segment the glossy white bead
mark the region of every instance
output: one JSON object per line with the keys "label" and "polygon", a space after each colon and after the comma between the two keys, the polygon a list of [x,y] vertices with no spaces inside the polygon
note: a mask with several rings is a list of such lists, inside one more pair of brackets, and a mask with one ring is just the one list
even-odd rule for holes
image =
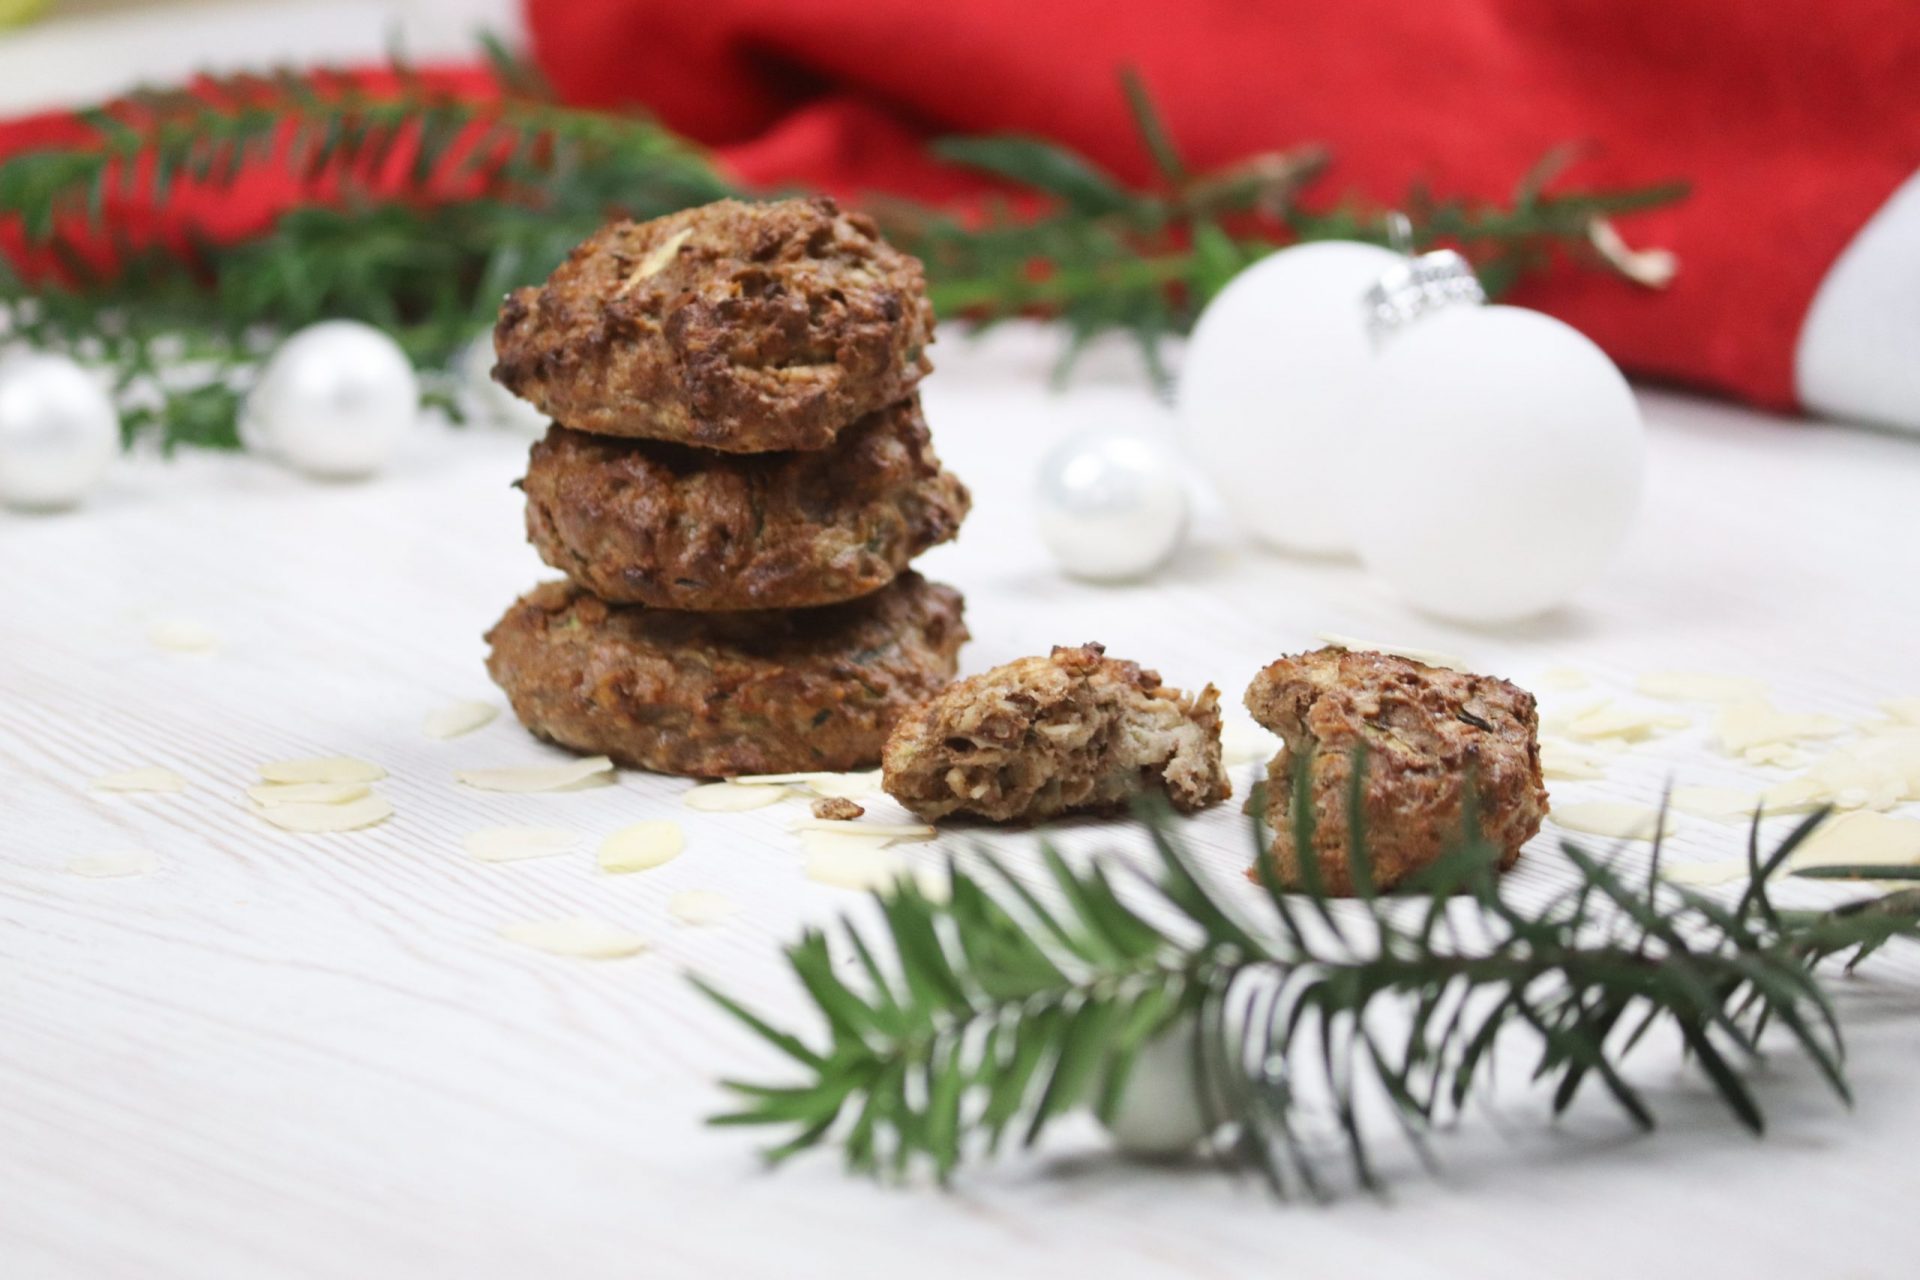
{"label": "glossy white bead", "polygon": [[336,479],[363,478],[383,469],[418,418],[419,386],[411,363],[393,339],[375,327],[354,321],[324,321],[295,332],[275,351],[247,399],[241,430],[245,443],[311,476]]}
{"label": "glossy white bead", "polygon": [[1143,432],[1097,428],[1071,437],[1046,458],[1041,467],[1038,496],[1038,521],[1042,539],[1062,569],[1070,575],[1094,581],[1117,581],[1144,576],[1165,562],[1181,542],[1187,525],[1189,500],[1178,461],[1163,444]]}
{"label": "glossy white bead", "polygon": [[1114,1112],[1105,1125],[1116,1146],[1129,1154],[1150,1159],[1168,1159],[1188,1153],[1217,1127],[1217,1111],[1206,1104],[1206,1091],[1195,1058],[1197,1036],[1191,1023],[1184,1023],[1162,1034],[1139,1049]]}
{"label": "glossy white bead", "polygon": [[1354,524],[1363,560],[1415,606],[1442,617],[1482,624],[1505,623],[1536,615],[1568,600],[1600,573],[1631,527],[1643,484],[1644,431],[1633,394],[1619,371],[1600,349],[1572,327],[1539,313],[1507,306],[1461,306],[1420,318],[1384,340],[1361,404],[1368,466]]}
{"label": "glossy white bead", "polygon": [[57,510],[75,506],[93,493],[120,450],[120,421],[115,406],[100,381],[67,356],[50,353],[21,351],[0,359],[0,503],[22,510]]}
{"label": "glossy white bead", "polygon": [[1200,315],[1180,371],[1179,412],[1182,436],[1236,521],[1269,545],[1313,554],[1351,551],[1356,514],[1353,499],[1366,465],[1357,441],[1357,401],[1372,359],[1361,301],[1368,287],[1403,259],[1385,248],[1352,242],[1320,242],[1282,249],[1238,274]]}
{"label": "glossy white bead", "polygon": [[473,423],[494,426],[531,439],[537,439],[545,435],[551,420],[531,404],[514,395],[492,378],[491,371],[496,359],[492,333],[489,329],[467,343],[458,362],[459,390],[462,410]]}

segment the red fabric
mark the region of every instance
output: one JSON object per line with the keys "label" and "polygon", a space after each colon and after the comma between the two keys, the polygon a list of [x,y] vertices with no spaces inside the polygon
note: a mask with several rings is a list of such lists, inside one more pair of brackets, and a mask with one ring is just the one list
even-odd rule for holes
{"label": "red fabric", "polygon": [[1437,194],[1499,199],[1550,146],[1574,140],[1592,148],[1565,183],[1593,189],[1687,178],[1695,189],[1685,204],[1623,222],[1630,242],[1674,248],[1683,264],[1674,285],[1659,294],[1589,273],[1560,271],[1517,297],[1575,323],[1633,372],[1714,389],[1776,407],[1793,405],[1793,345],[1813,291],[1843,246],[1920,160],[1920,13],[1909,0],[1285,0],[526,0],[536,55],[564,95],[585,105],[640,105],[719,152],[743,179],[817,185],[851,198],[879,190],[946,199],[974,189],[973,181],[927,162],[924,140],[946,132],[1027,131],[1058,138],[1132,180],[1149,176],[1115,85],[1118,67],[1139,68],[1190,160],[1204,166],[1310,140],[1332,144],[1337,162],[1320,189],[1390,204],[1421,182]]}

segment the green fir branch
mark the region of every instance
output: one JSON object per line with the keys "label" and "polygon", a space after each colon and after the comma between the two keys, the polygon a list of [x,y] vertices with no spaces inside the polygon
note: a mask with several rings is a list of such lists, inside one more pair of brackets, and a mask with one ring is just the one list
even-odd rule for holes
{"label": "green fir branch", "polygon": [[[38,263],[54,262],[57,272],[0,270],[0,296],[16,339],[108,364],[122,389],[127,436],[174,445],[237,446],[234,418],[245,387],[279,336],[323,318],[361,319],[391,333],[432,383],[471,337],[489,327],[504,292],[543,279],[574,245],[613,217],[647,218],[740,193],[699,150],[647,118],[558,105],[540,74],[492,41],[485,46],[504,96],[488,103],[459,99],[394,59],[395,89],[374,93],[346,74],[324,70],[221,77],[137,93],[82,113],[85,138],[0,159],[0,209],[18,219]],[[1264,154],[1202,173],[1182,158],[1138,76],[1126,73],[1121,86],[1158,178],[1145,188],[1128,187],[1085,157],[1041,138],[1003,136],[941,140],[936,154],[1000,178],[1047,206],[1037,217],[998,211],[970,220],[879,196],[869,202],[892,238],[927,262],[934,304],[943,316],[980,325],[1023,313],[1058,317],[1068,331],[1065,363],[1090,339],[1115,330],[1131,334],[1157,373],[1161,338],[1187,329],[1198,311],[1237,271],[1286,242],[1333,237],[1386,241],[1386,211],[1300,202],[1329,164],[1317,145]],[[1447,240],[1470,253],[1499,289],[1561,252],[1604,270],[1616,270],[1586,244],[1595,221],[1680,199],[1676,185],[1621,192],[1542,194],[1569,152],[1556,152],[1522,182],[1509,206],[1432,201],[1415,191],[1405,203],[1419,243]],[[300,183],[307,195],[258,236],[237,244],[161,248],[123,244],[112,215],[124,201],[163,209],[187,182],[215,192],[264,169]],[[109,272],[90,264],[75,247],[91,232],[118,248]],[[196,353],[184,367],[170,353]]]}
{"label": "green fir branch", "polygon": [[[1155,1037],[1194,1027],[1203,1095],[1217,1100],[1226,1149],[1257,1166],[1279,1194],[1331,1195],[1330,1149],[1359,1185],[1377,1189],[1376,1129],[1361,1099],[1381,1101],[1415,1151],[1465,1109],[1501,1059],[1531,1043],[1534,1079],[1559,1114],[1586,1092],[1601,1092],[1643,1129],[1655,1125],[1652,1103],[1627,1074],[1631,1052],[1654,1029],[1672,1034],[1736,1121],[1758,1134],[1766,1120],[1745,1075],[1767,1026],[1784,1028],[1843,1102],[1849,1099],[1840,1029],[1814,967],[1845,951],[1857,960],[1894,937],[1920,938],[1920,892],[1898,893],[1821,913],[1777,910],[1766,887],[1823,815],[1811,816],[1767,856],[1751,853],[1749,885],[1734,907],[1563,844],[1577,881],[1542,907],[1522,906],[1497,873],[1498,854],[1473,829],[1407,893],[1335,902],[1318,886],[1284,890],[1264,853],[1259,857],[1260,911],[1247,912],[1210,886],[1159,807],[1143,810],[1155,864],[1123,895],[1113,876],[1134,866],[1111,858],[1076,869],[1042,843],[1049,893],[1035,893],[991,854],[950,866],[950,894],[936,899],[909,880],[876,895],[884,926],[810,930],[785,954],[818,1026],[811,1036],[780,1028],[703,982],[700,987],[788,1059],[784,1081],[725,1081],[737,1105],[712,1123],[787,1129],[771,1160],[834,1144],[854,1172],[898,1176],[925,1166],[941,1181],[1013,1136],[1031,1146],[1060,1118],[1083,1109],[1111,1119],[1139,1050]],[[1364,831],[1354,842],[1356,883],[1370,885]],[[1298,847],[1311,849],[1311,805],[1301,805]]]}

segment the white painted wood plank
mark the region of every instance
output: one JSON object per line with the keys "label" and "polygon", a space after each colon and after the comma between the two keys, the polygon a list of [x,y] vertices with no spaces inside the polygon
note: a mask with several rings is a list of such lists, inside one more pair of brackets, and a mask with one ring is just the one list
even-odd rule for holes
{"label": "white painted wood plank", "polygon": [[[10,1276],[828,1275],[1095,1272],[1116,1276],[1353,1275],[1897,1274],[1906,1252],[1920,1103],[1908,1084],[1920,1037],[1920,963],[1899,956],[1849,987],[1860,1110],[1847,1115],[1818,1095],[1799,1060],[1782,1054],[1761,1085],[1780,1113],[1764,1145],[1738,1134],[1668,1057],[1641,1064],[1669,1127],[1639,1140],[1601,1106],[1543,1130],[1526,1098],[1442,1141],[1443,1179],[1404,1170],[1391,1211],[1357,1198],[1330,1209],[1282,1208],[1214,1171],[1149,1172],[1110,1159],[1087,1127],[1065,1129],[1045,1153],[971,1171],[954,1193],[884,1190],[843,1178],[830,1158],[763,1175],[744,1136],[703,1130],[716,1076],[778,1067],[684,983],[694,969],[756,1002],[794,1008],[775,950],[805,922],[865,910],[858,897],[806,882],[787,823],[801,803],[730,816],[683,810],[683,782],[626,773],[614,787],[553,796],[494,796],[456,787],[453,769],[557,759],[506,718],[453,742],[423,737],[421,715],[453,698],[490,697],[478,635],[542,570],[522,540],[515,476],[525,447],[500,435],[444,433],[421,439],[394,476],[366,487],[312,485],[240,458],[132,466],[88,512],[0,524],[0,1272]],[[1233,703],[1259,665],[1330,630],[1448,650],[1524,682],[1548,667],[1576,665],[1612,692],[1648,668],[1695,667],[1763,676],[1781,705],[1866,718],[1883,697],[1920,693],[1911,635],[1920,617],[1920,447],[1651,394],[1654,474],[1646,516],[1626,556],[1574,611],[1512,633],[1476,633],[1408,616],[1350,564],[1288,561],[1242,546],[1209,511],[1177,564],[1148,585],[1100,589],[1061,580],[1034,541],[1027,495],[1042,448],[1089,419],[1149,410],[1128,366],[1098,357],[1074,395],[1044,392],[1051,340],[1018,328],[978,346],[949,338],[927,404],[941,452],[978,495],[965,535],[923,565],[968,593],[971,669],[1094,638],[1186,685],[1215,680]],[[293,837],[251,818],[239,797],[261,760],[336,752],[382,762],[396,818],[350,836]],[[644,817],[674,817],[689,832],[688,854],[655,872],[601,876],[590,853],[509,865],[476,864],[459,846],[466,830],[505,823],[571,826],[591,837]],[[1668,780],[1723,784],[1760,777],[1704,747],[1705,708],[1692,729],[1631,752],[1606,784],[1559,784],[1557,797],[1654,799]],[[595,914],[654,937],[650,954],[614,963],[569,962],[503,943],[502,922],[573,913]],[[1210,866],[1230,888],[1247,857],[1236,804],[1189,825]],[[161,870],[140,879],[83,881],[60,870],[73,854],[132,845],[156,850]],[[180,796],[94,796],[89,777],[151,762],[178,768],[192,785]],[[664,903],[682,888],[717,888],[743,909],[714,929],[676,927]],[[222,637],[210,656],[156,652],[144,632],[162,617],[200,621]],[[1697,819],[1676,837],[1675,856],[1713,856],[1737,834]],[[1515,880],[1534,893],[1557,884],[1551,840],[1542,838]],[[1078,823],[1066,836],[1074,850],[1126,843],[1108,824]],[[949,836],[908,856],[931,859],[965,844]],[[1028,839],[995,840],[1027,863]]]}

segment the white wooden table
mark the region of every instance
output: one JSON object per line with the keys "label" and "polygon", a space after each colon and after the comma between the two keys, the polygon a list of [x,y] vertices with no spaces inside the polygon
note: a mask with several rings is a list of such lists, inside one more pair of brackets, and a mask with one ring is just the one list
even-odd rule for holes
{"label": "white wooden table", "polygon": [[[1597,1102],[1550,1129],[1524,1091],[1442,1140],[1439,1179],[1396,1160],[1393,1200],[1282,1207],[1214,1169],[1150,1170],[1111,1158],[1090,1125],[1064,1127],[1039,1155],[971,1169],[950,1194],[850,1181],[829,1156],[762,1173],[749,1135],[703,1130],[719,1074],[765,1076],[780,1064],[689,988],[686,970],[794,1015],[776,946],[863,900],[804,879],[785,807],[731,816],[683,811],[678,781],[626,773],[617,786],[564,795],[494,796],[455,787],[455,767],[552,759],[508,718],[451,743],[423,737],[421,715],[456,697],[489,697],[479,634],[543,570],[522,540],[516,476],[525,444],[497,432],[434,432],[377,484],[316,486],[247,459],[192,458],[129,467],[90,510],[57,518],[0,517],[0,1276],[39,1277],[950,1276],[1908,1276],[1920,1179],[1920,962],[1898,955],[1845,986],[1859,1108],[1836,1107],[1793,1052],[1776,1053],[1760,1079],[1776,1127],[1763,1143],[1738,1132],[1671,1055],[1636,1061],[1666,1123],[1646,1139]],[[977,349],[949,337],[927,404],[941,452],[978,495],[962,540],[922,564],[968,593],[969,671],[1057,643],[1098,639],[1187,686],[1214,679],[1234,702],[1257,666],[1327,630],[1443,648],[1515,679],[1571,664],[1614,691],[1648,668],[1695,667],[1765,676],[1781,706],[1867,717],[1881,698],[1919,692],[1920,445],[1648,394],[1653,472],[1645,517],[1617,567],[1570,611],[1512,633],[1461,632],[1406,614],[1350,564],[1287,561],[1244,546],[1207,513],[1178,563],[1145,585],[1099,590],[1059,578],[1033,537],[1027,493],[1039,448],[1084,422],[1153,413],[1125,358],[1097,361],[1067,397],[1044,391],[1052,337],[1015,329]],[[265,828],[238,800],[262,760],[325,752],[381,761],[397,817],[364,833],[306,838]],[[459,846],[471,828],[509,822],[571,826],[590,836],[650,815],[683,821],[690,851],[661,870],[621,877],[599,874],[589,853],[507,865],[476,864]],[[1759,777],[1708,752],[1697,728],[1634,750],[1604,783],[1555,785],[1557,798],[1652,798],[1665,780],[1726,784]],[[502,941],[503,922],[579,912],[630,925],[655,939],[647,955],[608,963],[550,957]],[[1236,803],[1191,824],[1192,837],[1229,887],[1247,857]],[[86,789],[94,775],[155,762],[190,777],[184,795],[106,798]],[[133,845],[158,852],[160,870],[140,878],[83,881],[62,870],[72,855]],[[742,910],[717,928],[676,927],[663,904],[692,886],[724,891]],[[156,651],[145,632],[164,618],[203,623],[222,641],[208,656]],[[1731,852],[1737,831],[1692,819],[1676,838],[1676,857]],[[1550,886],[1556,856],[1543,836],[1515,885]],[[1078,846],[1128,843],[1098,826],[1073,833]]]}

